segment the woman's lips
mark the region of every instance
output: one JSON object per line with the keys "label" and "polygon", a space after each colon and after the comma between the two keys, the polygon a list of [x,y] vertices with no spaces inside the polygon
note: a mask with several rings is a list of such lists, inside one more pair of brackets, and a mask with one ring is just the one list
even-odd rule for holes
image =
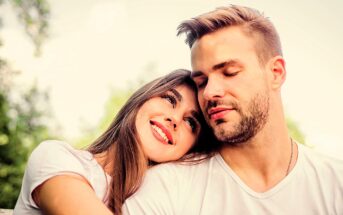
{"label": "woman's lips", "polygon": [[160,123],[156,121],[150,120],[150,123],[152,127],[152,132],[155,137],[156,138],[160,141],[165,144],[168,144],[173,145],[173,139],[171,134],[167,128],[165,127]]}

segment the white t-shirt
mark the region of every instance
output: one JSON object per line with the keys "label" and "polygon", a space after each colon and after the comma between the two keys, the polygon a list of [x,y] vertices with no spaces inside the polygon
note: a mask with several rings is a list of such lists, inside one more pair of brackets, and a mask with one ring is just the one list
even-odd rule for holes
{"label": "white t-shirt", "polygon": [[[28,161],[22,184],[21,191],[14,210],[14,215],[23,215],[27,214],[34,215],[40,215],[42,213],[33,200],[31,195],[34,189],[36,188],[45,181],[50,178],[57,175],[69,174],[71,173],[80,175],[86,179],[92,187],[97,197],[104,201],[106,196],[107,185],[110,181],[110,176],[107,175],[102,168],[93,157],[93,156],[90,152],[83,150],[76,150],[65,142],[49,140],[41,143],[32,153]],[[75,198],[77,198],[77,194],[75,194]]]}
{"label": "white t-shirt", "polygon": [[261,193],[255,192],[245,184],[225,162],[219,154],[199,164],[189,165],[171,163],[159,165],[149,170],[140,189],[131,197],[127,199],[123,207],[123,215],[138,215],[142,214],[157,215],[210,215],[214,214],[261,215],[269,214],[286,215],[328,215],[343,215],[343,161],[331,158],[317,153],[299,144],[299,153],[297,163],[288,176],[268,191]]}

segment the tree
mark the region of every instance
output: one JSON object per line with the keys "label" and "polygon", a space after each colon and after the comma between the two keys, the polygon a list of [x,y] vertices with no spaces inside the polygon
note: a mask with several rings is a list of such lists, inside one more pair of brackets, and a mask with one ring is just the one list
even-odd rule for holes
{"label": "tree", "polygon": [[44,119],[45,115],[44,110],[39,108],[37,104],[45,103],[48,98],[46,93],[42,93],[34,86],[24,93],[19,101],[14,102],[10,100],[8,95],[2,89],[0,92],[0,194],[0,208],[13,208],[18,197],[25,168],[26,163],[28,156],[36,144],[49,137],[48,127],[44,125]]}
{"label": "tree", "polygon": [[[35,85],[30,87],[25,93],[20,93],[20,96],[15,97],[18,93],[13,90],[14,86],[12,81],[17,72],[12,70],[4,58],[0,58],[0,208],[13,208],[20,192],[22,178],[24,173],[26,163],[28,156],[37,143],[49,137],[48,129],[44,124],[44,118],[48,116],[45,111],[48,100],[47,93],[40,92]],[[26,34],[30,37],[36,49],[34,54],[39,55],[42,42],[46,39],[47,35],[49,8],[46,0],[13,0],[9,1],[13,6],[14,10],[17,14],[20,21],[24,26]],[[0,0],[0,6],[5,2]]]}
{"label": "tree", "polygon": [[[47,39],[48,35],[48,23],[50,12],[49,3],[45,0],[7,0],[13,7],[14,11],[17,15],[19,21],[24,27],[26,35],[31,39],[36,48],[35,53],[37,56],[40,54],[41,48],[42,43]],[[7,1],[0,0],[0,6]],[[0,22],[1,24],[1,17]]]}

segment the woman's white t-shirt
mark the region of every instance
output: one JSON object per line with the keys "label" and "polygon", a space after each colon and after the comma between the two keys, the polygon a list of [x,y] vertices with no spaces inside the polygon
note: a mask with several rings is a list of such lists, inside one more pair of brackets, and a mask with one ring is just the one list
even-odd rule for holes
{"label": "woman's white t-shirt", "polygon": [[23,215],[27,214],[34,215],[42,214],[41,211],[32,199],[32,193],[34,189],[50,178],[58,175],[69,174],[77,174],[85,178],[89,182],[98,198],[105,202],[108,183],[110,182],[110,176],[106,174],[100,165],[99,165],[90,152],[83,150],[79,150],[75,149],[67,143],[60,141],[49,140],[41,143],[32,153],[28,161],[22,184],[21,191],[14,210],[14,215],[18,214]]}

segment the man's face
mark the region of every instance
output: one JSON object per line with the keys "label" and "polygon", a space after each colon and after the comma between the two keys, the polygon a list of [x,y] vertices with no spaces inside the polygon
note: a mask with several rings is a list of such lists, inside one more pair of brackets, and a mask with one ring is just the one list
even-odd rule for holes
{"label": "man's face", "polygon": [[269,101],[269,90],[265,66],[261,66],[255,48],[255,39],[247,36],[241,31],[240,27],[227,27],[206,35],[195,42],[191,51],[191,60],[193,71],[192,76],[198,87],[198,100],[203,113],[208,123],[212,128],[217,139],[230,145],[235,145],[245,142],[255,135],[264,126],[268,119]]}

